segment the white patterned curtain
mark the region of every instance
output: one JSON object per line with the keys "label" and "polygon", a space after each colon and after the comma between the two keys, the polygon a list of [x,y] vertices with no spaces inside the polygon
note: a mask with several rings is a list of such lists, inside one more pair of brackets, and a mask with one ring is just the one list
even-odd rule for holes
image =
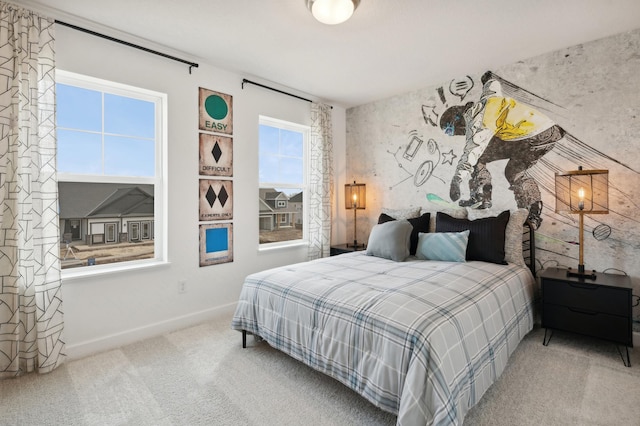
{"label": "white patterned curtain", "polygon": [[308,256],[309,260],[325,257],[329,255],[330,248],[332,199],[333,199],[333,153],[331,107],[327,105],[313,102],[311,106],[311,142],[310,165],[311,175],[309,188],[310,194],[309,219],[309,237],[310,243]]}
{"label": "white patterned curtain", "polygon": [[64,344],[61,338],[63,327],[59,251],[56,168],[54,22],[32,12],[0,1],[0,296],[0,378],[12,377],[31,371],[50,372],[64,360]]}

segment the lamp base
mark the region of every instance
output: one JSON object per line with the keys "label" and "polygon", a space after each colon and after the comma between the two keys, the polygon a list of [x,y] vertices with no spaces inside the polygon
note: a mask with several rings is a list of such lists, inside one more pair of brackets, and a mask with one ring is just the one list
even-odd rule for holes
{"label": "lamp base", "polygon": [[594,280],[596,279],[596,275],[595,270],[589,271],[585,271],[583,265],[579,265],[579,267],[577,271],[572,269],[573,268],[568,268],[567,273],[567,277],[577,277],[583,279],[589,279]]}
{"label": "lamp base", "polygon": [[357,249],[355,250],[362,248],[363,250],[365,246],[364,242],[363,244],[358,244],[357,240],[354,240],[352,244],[347,243],[346,245],[348,248],[352,248]]}

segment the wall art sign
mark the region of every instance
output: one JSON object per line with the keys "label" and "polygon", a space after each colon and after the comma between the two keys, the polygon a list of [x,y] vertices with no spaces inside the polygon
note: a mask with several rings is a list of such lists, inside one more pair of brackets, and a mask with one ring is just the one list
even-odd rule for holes
{"label": "wall art sign", "polygon": [[232,96],[203,88],[199,88],[199,129],[206,131],[227,134],[233,134],[233,109]]}
{"label": "wall art sign", "polygon": [[233,182],[229,180],[200,179],[199,186],[199,221],[228,220],[233,219]]}
{"label": "wall art sign", "polygon": [[203,133],[199,133],[199,175],[214,176],[233,177],[233,139],[230,137]]}
{"label": "wall art sign", "polygon": [[233,227],[232,223],[221,223],[219,224],[200,224],[199,229],[200,261],[200,266],[207,266],[216,264],[233,262]]}
{"label": "wall art sign", "polygon": [[[230,95],[200,87],[198,91],[199,133],[199,223],[199,266],[206,266],[229,262],[233,261],[233,188],[233,120],[233,99]],[[220,179],[212,179],[207,177],[217,177]]]}

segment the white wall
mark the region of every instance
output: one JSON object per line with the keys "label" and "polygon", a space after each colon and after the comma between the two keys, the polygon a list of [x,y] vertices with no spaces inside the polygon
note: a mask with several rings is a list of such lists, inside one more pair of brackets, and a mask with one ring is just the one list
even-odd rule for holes
{"label": "white wall", "polygon": [[[64,336],[69,357],[76,358],[198,322],[233,309],[246,274],[284,264],[306,260],[306,248],[302,247],[258,252],[258,223],[256,198],[258,193],[258,116],[262,115],[310,125],[310,103],[250,85],[241,88],[242,78],[261,81],[253,76],[234,73],[203,63],[190,74],[186,65],[57,25],[57,67],[64,70],[140,87],[168,94],[168,223],[169,265],[159,267],[63,281]],[[198,90],[199,86],[233,95],[234,143],[234,262],[199,268],[198,215]],[[336,185],[336,211],[344,182],[345,132],[345,108],[333,106]],[[344,235],[344,222],[336,222],[332,235]],[[186,280],[186,293],[178,293],[178,280]]]}

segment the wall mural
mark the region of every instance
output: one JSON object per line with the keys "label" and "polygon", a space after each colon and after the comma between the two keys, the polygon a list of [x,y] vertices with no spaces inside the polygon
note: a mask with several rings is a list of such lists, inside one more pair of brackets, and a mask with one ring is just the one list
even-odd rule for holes
{"label": "wall mural", "polygon": [[[585,215],[585,264],[587,269],[626,273],[632,277],[635,294],[640,294],[640,265],[635,261],[640,245],[640,200],[639,109],[640,57],[629,62],[628,57],[640,42],[640,30],[553,53],[495,71],[452,79],[444,84],[351,109],[347,113],[347,178],[365,181],[374,191],[367,214],[368,226],[359,226],[359,230],[373,226],[382,207],[399,208],[418,206],[432,212],[448,208],[490,209],[498,211],[525,207],[536,230],[538,269],[548,266],[576,267],[578,263],[578,215],[555,212],[555,172],[583,169],[609,169],[609,215]],[[640,309],[634,306],[635,330],[640,331]],[[535,82],[535,89],[526,84],[530,79]],[[366,234],[357,238],[366,241]],[[630,52],[622,55],[623,47]]]}
{"label": "wall mural", "polygon": [[[591,147],[572,135],[534,107],[537,102],[543,108],[545,103],[552,103],[504,80],[489,70],[481,77],[482,91],[478,99],[472,100],[466,96],[475,83],[469,75],[463,80],[453,80],[449,85],[450,95],[459,96],[463,104],[448,106],[442,86],[437,89],[441,104],[434,105],[432,101],[422,107],[425,123],[442,130],[446,136],[465,136],[465,145],[449,183],[449,198],[460,206],[481,209],[492,208],[492,176],[487,166],[494,161],[507,160],[503,172],[518,208],[526,208],[529,212],[529,219],[538,229],[542,221],[543,206],[541,192],[534,173],[529,173],[530,169],[562,140],[566,141],[566,146],[557,148],[564,151],[566,157],[587,168],[602,168],[608,161],[638,174],[633,168]],[[424,184],[435,167],[433,154],[440,154],[437,142],[430,138],[428,145],[428,160],[421,164],[414,176],[415,185]],[[556,171],[562,171],[561,164],[543,160],[541,173],[553,176]],[[405,153],[411,151],[414,157],[422,142],[412,131],[411,139],[403,157],[412,161]],[[447,155],[442,154],[442,164],[451,163],[456,156],[451,149]],[[461,183],[468,182],[468,198],[461,200]],[[631,201],[629,195],[614,187],[614,194]],[[543,187],[550,194],[554,193],[554,187]],[[610,204],[617,204],[622,201],[613,199]],[[611,233],[597,232],[600,237]],[[438,199],[437,194],[430,194],[432,199]],[[439,115],[438,110],[443,107],[443,111]]]}

